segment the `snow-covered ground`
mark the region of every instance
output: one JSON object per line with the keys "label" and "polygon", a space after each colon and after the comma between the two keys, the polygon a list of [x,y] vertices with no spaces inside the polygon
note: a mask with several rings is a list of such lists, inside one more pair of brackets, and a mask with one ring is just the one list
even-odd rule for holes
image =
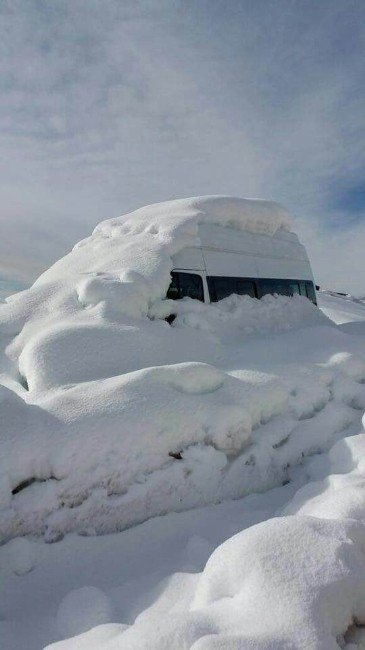
{"label": "snow-covered ground", "polygon": [[196,239],[198,221],[209,219],[222,225],[273,234],[277,228],[291,228],[286,213],[272,204],[242,202],[219,197],[151,207],[100,225],[89,239],[44,274],[32,288],[0,305],[1,402],[0,469],[1,480],[0,525],[1,534],[0,567],[3,588],[0,605],[0,648],[38,650],[56,642],[55,650],[182,650],[314,648],[365,648],[365,435],[361,419],[365,410],[365,304],[322,292],[319,296],[321,312],[304,298],[266,297],[260,301],[235,296],[210,306],[183,299],[172,328],[163,320],[172,254]]}
{"label": "snow-covered ground", "polygon": [[319,304],[326,315],[340,325],[343,325],[342,330],[354,333],[358,332],[360,334],[365,332],[364,326],[365,318],[364,309],[365,303],[364,299],[360,300],[351,296],[341,296],[333,292],[320,291],[317,295]]}

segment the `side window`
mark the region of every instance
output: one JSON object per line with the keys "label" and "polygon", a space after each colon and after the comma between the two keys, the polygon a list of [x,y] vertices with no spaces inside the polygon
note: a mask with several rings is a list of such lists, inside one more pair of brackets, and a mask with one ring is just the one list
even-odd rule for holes
{"label": "side window", "polygon": [[292,295],[289,284],[286,280],[274,279],[260,279],[260,291],[262,297],[267,294],[271,294],[286,295],[288,296]]}
{"label": "side window", "polygon": [[295,294],[299,294],[308,298],[315,304],[317,304],[315,291],[313,283],[308,281],[304,281],[277,279],[260,279],[259,282],[260,295],[261,297],[267,294],[274,294],[292,296]]}
{"label": "side window", "polygon": [[289,281],[288,283],[290,294],[291,295],[300,294],[300,290],[299,283],[295,281]]}
{"label": "side window", "polygon": [[207,277],[210,296],[212,301],[219,301],[223,299],[236,292],[236,283],[234,278],[224,277],[212,277],[208,278]]}
{"label": "side window", "polygon": [[233,294],[244,295],[248,295],[252,297],[256,297],[255,286],[254,281],[242,279],[240,278],[215,276],[209,276],[207,280],[211,302],[219,301]]}
{"label": "side window", "polygon": [[202,279],[200,275],[181,272],[172,272],[171,274],[172,278],[170,286],[167,292],[167,298],[174,300],[189,297],[204,302],[204,292]]}
{"label": "side window", "polygon": [[253,281],[243,280],[238,279],[237,281],[236,288],[236,293],[239,295],[248,295],[253,298],[256,298],[255,285]]}

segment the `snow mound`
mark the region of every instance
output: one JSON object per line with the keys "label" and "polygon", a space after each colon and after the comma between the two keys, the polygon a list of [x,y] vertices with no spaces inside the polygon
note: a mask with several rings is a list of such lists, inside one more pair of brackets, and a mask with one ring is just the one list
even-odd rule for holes
{"label": "snow mound", "polygon": [[[286,648],[301,650],[312,648],[356,650],[363,647],[365,616],[365,433],[339,441],[329,452],[312,459],[307,468],[311,481],[296,493],[284,512],[296,512],[291,516],[278,516],[248,528],[230,538],[213,551],[201,574],[176,574],[169,579],[155,601],[138,616],[132,625],[113,629],[107,638],[103,638],[104,626],[90,630],[86,635],[48,646],[48,650],[74,650],[85,647],[101,650],[179,650],[218,650],[222,648],[268,650]],[[357,493],[355,510],[351,499],[344,505],[337,481],[352,484],[353,494]],[[189,541],[187,553],[194,556],[206,553],[206,541],[196,538]],[[332,491],[331,512],[325,512]],[[318,510],[318,500],[322,498],[323,509]],[[322,482],[315,481],[320,475]]]}
{"label": "snow mound", "polygon": [[166,300],[156,303],[152,313],[160,318],[165,317],[172,313],[177,315],[172,327],[187,327],[201,330],[212,335],[218,342],[233,345],[241,342],[245,336],[255,334],[273,334],[288,331],[296,327],[322,324],[326,326],[329,322],[316,306],[298,294],[292,297],[280,296],[275,296],[267,294],[259,300],[248,296],[232,295],[216,303],[207,304],[187,298],[178,301]]}
{"label": "snow mound", "polygon": [[230,609],[242,612],[237,629],[247,637],[258,641],[268,633],[279,644],[291,643],[297,647],[336,647],[335,638],[346,630],[351,619],[363,620],[365,615],[365,558],[361,550],[365,541],[365,527],[302,517],[284,517],[267,521],[233,537],[215,551],[209,560],[200,580],[192,607],[193,611],[220,606],[227,616]]}
{"label": "snow mound", "polygon": [[[231,538],[214,551],[201,575],[191,604],[182,611],[170,611],[158,604],[137,618],[134,624],[104,643],[98,627],[87,634],[88,647],[100,650],[170,650],[184,647],[191,650],[216,650],[220,648],[248,648],[267,649],[289,647],[300,649],[315,648],[338,649],[353,621],[365,621],[365,527],[353,522],[328,521],[311,517],[296,516],[272,519],[252,527]],[[75,650],[80,647],[78,637],[49,646],[49,650]]]}

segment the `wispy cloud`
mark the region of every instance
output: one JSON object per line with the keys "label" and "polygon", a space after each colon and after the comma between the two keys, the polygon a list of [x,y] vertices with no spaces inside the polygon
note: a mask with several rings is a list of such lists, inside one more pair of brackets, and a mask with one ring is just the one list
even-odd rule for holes
{"label": "wispy cloud", "polygon": [[[365,150],[361,139],[363,111],[361,96],[364,47],[362,32],[365,6],[351,0],[253,2],[211,0],[187,1],[65,0],[61,2],[11,0],[0,4],[0,181],[3,198],[0,213],[0,269],[32,277],[89,231],[96,222],[150,202],[194,194],[223,193],[279,199],[297,215],[299,228],[309,245],[319,281],[356,290],[365,269],[364,256],[353,240],[365,242],[361,197],[353,220],[354,200],[345,192],[360,186]],[[340,263],[333,259],[333,250],[343,251],[346,245],[354,270],[345,273],[346,255]]]}

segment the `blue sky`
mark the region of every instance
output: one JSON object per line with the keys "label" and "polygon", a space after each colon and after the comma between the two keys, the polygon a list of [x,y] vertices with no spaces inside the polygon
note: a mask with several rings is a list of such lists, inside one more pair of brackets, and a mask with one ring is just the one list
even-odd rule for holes
{"label": "blue sky", "polygon": [[349,0],[143,0],[70,0],[40,1],[0,0],[0,176],[2,203],[0,213],[0,273],[31,279],[91,230],[97,222],[148,203],[183,196],[218,193],[274,199],[283,202],[296,217],[297,227],[308,248],[319,283],[365,294],[364,85],[364,36],[365,2]]}

